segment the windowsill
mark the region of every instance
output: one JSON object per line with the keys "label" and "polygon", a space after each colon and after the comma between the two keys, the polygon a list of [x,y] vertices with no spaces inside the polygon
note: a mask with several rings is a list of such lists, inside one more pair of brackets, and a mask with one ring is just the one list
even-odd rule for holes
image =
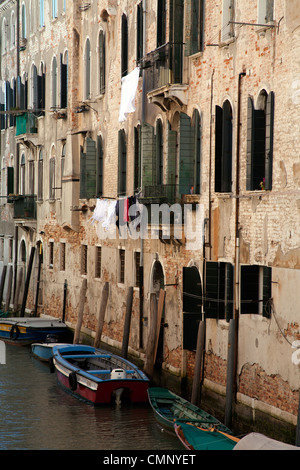
{"label": "windowsill", "polygon": [[117,287],[124,289],[125,289],[125,283],[122,283],[118,282],[117,285]]}
{"label": "windowsill", "polygon": [[256,32],[258,36],[264,37],[266,32],[269,30],[273,29],[275,26],[275,22],[273,21],[271,21],[265,24],[265,26],[262,26],[257,29]]}
{"label": "windowsill", "polygon": [[236,37],[234,35],[232,38],[225,40],[221,40],[219,44],[219,47],[222,48],[228,48],[229,46],[230,45],[236,41]]}

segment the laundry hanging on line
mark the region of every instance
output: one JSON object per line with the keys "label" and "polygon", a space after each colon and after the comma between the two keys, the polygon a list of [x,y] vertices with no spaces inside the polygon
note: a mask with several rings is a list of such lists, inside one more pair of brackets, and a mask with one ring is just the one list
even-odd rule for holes
{"label": "laundry hanging on line", "polygon": [[[99,222],[105,230],[109,230],[110,226],[113,224],[117,226],[117,227],[125,225],[137,218],[141,212],[141,208],[136,195],[132,196],[124,197],[118,199],[114,199],[102,198],[97,199],[96,206],[93,214],[90,220],[92,223]],[[131,206],[135,206],[135,210],[130,211]]]}
{"label": "laundry hanging on line", "polygon": [[123,122],[127,119],[127,115],[135,111],[135,98],[137,89],[140,70],[137,66],[132,72],[122,78],[121,91],[121,98],[119,114],[119,122]]}

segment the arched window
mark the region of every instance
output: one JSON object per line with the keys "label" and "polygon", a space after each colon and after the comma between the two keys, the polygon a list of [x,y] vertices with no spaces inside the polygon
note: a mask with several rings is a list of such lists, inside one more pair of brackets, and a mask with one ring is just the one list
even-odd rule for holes
{"label": "arched window", "polygon": [[87,38],[85,47],[84,64],[84,71],[85,75],[84,86],[84,99],[90,99],[91,95],[91,55],[90,40],[88,39]]}
{"label": "arched window", "polygon": [[41,148],[39,152],[38,167],[38,200],[42,200],[43,198],[43,157],[44,159],[43,152],[43,148]]}
{"label": "arched window", "polygon": [[161,120],[159,119],[156,124],[156,184],[158,185],[162,185],[163,183],[163,128]]}
{"label": "arched window", "polygon": [[99,88],[100,94],[104,94],[105,92],[105,34],[103,30],[101,30],[99,34]]}
{"label": "arched window", "polygon": [[193,114],[192,124],[194,132],[194,159],[195,165],[194,170],[195,174],[194,181],[194,194],[200,194],[201,190],[201,133],[201,125],[200,116],[198,110],[195,110]]}
{"label": "arched window", "polygon": [[21,11],[22,13],[22,22],[21,35],[22,39],[26,39],[27,38],[27,34],[26,17],[26,7],[24,3],[23,2]]}
{"label": "arched window", "polygon": [[21,155],[20,166],[20,194],[25,195],[25,162],[26,164],[25,154],[23,151]]}
{"label": "arched window", "polygon": [[122,16],[121,35],[122,33],[121,42],[121,76],[123,77],[128,74],[128,24],[127,17],[124,13]]}
{"label": "arched window", "polygon": [[40,0],[40,27],[44,27],[45,25],[44,8],[44,0]]}
{"label": "arched window", "polygon": [[39,105],[38,100],[38,78],[37,69],[35,65],[33,64],[31,68],[31,75],[30,79],[31,83],[31,98],[30,103],[33,110],[34,110],[38,109]]}
{"label": "arched window", "polygon": [[55,149],[54,144],[51,149],[51,151],[49,163],[49,198],[50,200],[54,200],[55,198],[55,158],[56,152],[55,154]]}
{"label": "arched window", "polygon": [[103,141],[102,136],[98,136],[97,139],[97,160],[96,164],[97,166],[96,170],[97,174],[97,180],[96,187],[97,197],[98,197],[102,196],[103,192],[103,155],[104,157]]}
{"label": "arched window", "polygon": [[272,190],[272,184],[273,150],[274,107],[274,92],[268,93],[263,89],[259,95],[257,107],[255,110],[252,98],[248,97],[248,117],[247,121],[248,125],[247,134],[247,156],[246,179],[246,190]]}
{"label": "arched window", "polygon": [[7,50],[7,27],[8,27],[6,19],[4,18],[2,22],[2,38],[1,51],[3,55]]}
{"label": "arched window", "polygon": [[126,140],[125,131],[123,130],[119,130],[118,137],[118,194],[121,195],[126,195],[126,183],[127,163],[127,157]]}
{"label": "arched window", "polygon": [[51,106],[52,108],[56,108],[57,104],[57,61],[55,56],[54,55],[52,62],[52,91]]}
{"label": "arched window", "polygon": [[232,189],[232,127],[232,109],[228,99],[223,103],[223,107],[216,106],[215,131],[215,192],[230,192]]}
{"label": "arched window", "polygon": [[68,52],[66,51],[65,53],[60,55],[61,61],[61,78],[60,76],[61,92],[60,96],[61,98],[61,108],[65,108],[67,107],[68,99]]}
{"label": "arched window", "polygon": [[11,48],[15,47],[16,39],[16,27],[15,14],[13,10],[11,16],[11,21],[10,34]]}

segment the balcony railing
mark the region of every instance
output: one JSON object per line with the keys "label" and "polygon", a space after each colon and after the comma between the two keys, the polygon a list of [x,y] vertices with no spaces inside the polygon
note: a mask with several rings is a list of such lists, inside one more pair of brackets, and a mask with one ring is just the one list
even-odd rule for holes
{"label": "balcony railing", "polygon": [[167,85],[182,84],[183,76],[183,43],[166,43],[143,57],[140,64],[145,71],[145,85],[147,93]]}
{"label": "balcony railing", "polygon": [[36,196],[34,195],[18,195],[16,196],[9,196],[10,202],[13,202],[14,206],[14,213],[13,217],[16,219],[36,219]]}
{"label": "balcony railing", "polygon": [[178,185],[172,184],[165,184],[161,185],[148,185],[144,187],[142,200],[144,204],[161,204],[166,203],[171,205],[177,202],[180,202],[181,198],[179,191]]}
{"label": "balcony railing", "polygon": [[31,113],[25,113],[20,115],[16,116],[16,136],[26,134],[30,134],[37,133],[37,119],[35,115]]}

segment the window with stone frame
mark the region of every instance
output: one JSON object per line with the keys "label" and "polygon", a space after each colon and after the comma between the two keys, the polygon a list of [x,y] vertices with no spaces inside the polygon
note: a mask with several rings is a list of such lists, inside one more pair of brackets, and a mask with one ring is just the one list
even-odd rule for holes
{"label": "window with stone frame", "polygon": [[248,99],[247,134],[247,151],[246,174],[246,190],[272,190],[273,150],[274,116],[274,92],[268,94],[264,89],[260,94],[257,102],[257,106],[255,109],[253,100],[250,96]]}

